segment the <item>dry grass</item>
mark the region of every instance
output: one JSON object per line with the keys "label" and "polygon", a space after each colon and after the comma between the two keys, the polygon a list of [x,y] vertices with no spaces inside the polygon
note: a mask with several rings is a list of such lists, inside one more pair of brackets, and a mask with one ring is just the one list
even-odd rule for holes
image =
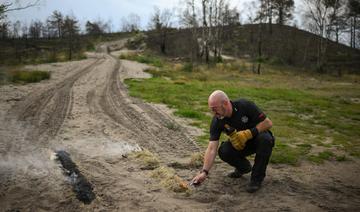
{"label": "dry grass", "polygon": [[161,186],[162,186],[174,192],[184,192],[189,193],[190,189],[187,182],[177,175],[176,174],[174,169],[168,167],[162,166],[160,166],[160,161],[157,156],[156,156],[148,150],[142,150],[144,151],[134,152],[129,155],[129,156],[142,164],[142,165],[141,169],[146,170],[152,170],[151,173],[151,177],[159,181]]}
{"label": "dry grass", "polygon": [[174,169],[162,166],[152,171],[151,176],[152,177],[159,180],[161,185],[170,190],[174,192],[189,192],[190,190],[188,183],[176,174]]}
{"label": "dry grass", "polygon": [[204,157],[204,153],[200,152],[196,152],[198,153],[193,153],[191,156],[191,158],[189,162],[189,167],[193,167],[197,168],[202,166],[203,164]]}
{"label": "dry grass", "polygon": [[144,151],[134,152],[129,156],[133,158],[134,158],[138,161],[143,165],[141,168],[141,169],[145,169],[150,170],[155,169],[159,167],[160,162],[157,156],[154,155],[154,154],[147,150],[142,150]]}

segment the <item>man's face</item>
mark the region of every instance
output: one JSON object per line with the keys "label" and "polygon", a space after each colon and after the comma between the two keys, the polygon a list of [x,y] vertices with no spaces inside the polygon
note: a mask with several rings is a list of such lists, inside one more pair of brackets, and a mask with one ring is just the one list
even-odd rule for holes
{"label": "man's face", "polygon": [[225,117],[226,113],[226,109],[224,105],[224,102],[213,102],[215,103],[211,103],[210,102],[209,107],[211,111],[214,115],[216,117],[220,119],[223,119]]}

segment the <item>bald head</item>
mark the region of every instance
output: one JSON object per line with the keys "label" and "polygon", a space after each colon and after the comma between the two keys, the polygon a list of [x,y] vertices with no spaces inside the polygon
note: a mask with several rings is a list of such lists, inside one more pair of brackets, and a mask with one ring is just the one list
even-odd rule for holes
{"label": "bald head", "polygon": [[220,104],[226,101],[230,101],[229,100],[228,96],[222,91],[220,90],[215,90],[214,93],[213,91],[209,97],[208,102],[209,106],[213,105],[214,104]]}
{"label": "bald head", "polygon": [[225,117],[230,117],[232,113],[232,106],[228,97],[224,92],[220,90],[215,90],[217,91],[212,92],[208,100],[208,105],[210,109],[216,117],[222,119]]}

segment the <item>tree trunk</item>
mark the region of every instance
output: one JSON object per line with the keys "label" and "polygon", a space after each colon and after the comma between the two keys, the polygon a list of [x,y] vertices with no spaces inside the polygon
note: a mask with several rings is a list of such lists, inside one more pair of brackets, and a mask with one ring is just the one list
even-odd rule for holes
{"label": "tree trunk", "polygon": [[260,74],[261,74],[261,70],[262,54],[262,26],[260,25],[262,25],[260,22],[259,26],[259,30],[258,45],[258,56],[257,61],[258,59],[258,64],[257,73]]}
{"label": "tree trunk", "polygon": [[284,20],[283,15],[283,9],[281,6],[279,9],[279,19],[278,23],[281,25],[283,25],[284,21],[283,18]]}
{"label": "tree trunk", "polygon": [[202,36],[203,50],[205,54],[205,59],[206,63],[209,63],[209,55],[208,40],[206,30],[208,30],[206,18],[206,9],[207,3],[206,5],[207,0],[203,0],[202,2],[203,16],[203,26]]}
{"label": "tree trunk", "polygon": [[257,69],[257,74],[260,75],[261,73],[261,63],[259,61]]}
{"label": "tree trunk", "polygon": [[339,26],[336,26],[335,33],[336,39],[336,43],[339,43]]}
{"label": "tree trunk", "polygon": [[71,60],[72,58],[72,52],[73,54],[72,50],[73,52],[72,36],[69,35],[69,39],[68,37],[69,41],[69,50],[68,54],[69,52],[68,59]]}
{"label": "tree trunk", "polygon": [[351,18],[350,23],[350,47],[353,48],[354,48],[354,42],[355,38],[354,33],[355,35],[354,30],[355,32],[354,18]]}
{"label": "tree trunk", "polygon": [[356,17],[352,18],[354,19],[354,22],[353,27],[354,25],[353,34],[354,34],[353,39],[353,48],[356,48]]}

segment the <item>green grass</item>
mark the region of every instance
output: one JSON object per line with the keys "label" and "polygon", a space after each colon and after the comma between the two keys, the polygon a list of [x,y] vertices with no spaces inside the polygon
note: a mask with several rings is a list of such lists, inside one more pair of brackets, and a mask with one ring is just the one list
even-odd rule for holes
{"label": "green grass", "polygon": [[272,154],[270,161],[270,162],[275,163],[282,163],[294,165],[298,164],[298,162],[306,156],[309,152],[312,147],[308,144],[302,144],[298,145],[295,147],[291,147],[285,143],[277,142]]}
{"label": "green grass", "polygon": [[44,71],[13,71],[9,73],[9,81],[13,82],[14,83],[33,83],[38,82],[42,80],[49,79],[50,77],[50,72]]}
{"label": "green grass", "polygon": [[157,67],[163,67],[163,63],[161,59],[157,57],[153,56],[149,54],[123,54],[118,57],[121,59],[133,60],[138,62],[148,64]]}
{"label": "green grass", "polygon": [[[334,148],[345,153],[339,156],[334,155],[336,160],[341,161],[353,157],[360,158],[360,104],[351,100],[360,98],[359,76],[346,76],[340,79],[329,76],[304,73],[297,70],[284,70],[284,67],[264,66],[263,74],[259,75],[251,73],[250,65],[243,61],[236,61],[232,63],[224,63],[207,66],[193,65],[190,71],[189,64],[173,64],[164,62],[162,68],[155,70],[148,70],[155,78],[136,80],[129,79],[125,81],[129,86],[131,95],[153,102],[165,104],[172,108],[176,109],[176,115],[193,119],[192,125],[203,129],[207,134],[211,117],[207,105],[207,97],[213,90],[220,89],[225,91],[231,99],[246,98],[253,101],[264,111],[274,124],[272,130],[276,138],[276,144],[271,159],[271,163],[283,163],[295,165],[304,160],[314,161],[326,158],[326,153],[313,156],[310,151],[313,145],[324,147],[326,152]],[[208,134],[196,139],[200,144],[207,145]]]}
{"label": "green grass", "polygon": [[336,158],[336,160],[340,161],[344,161],[345,159],[345,157],[343,156],[338,156],[337,158],[333,152],[329,151],[325,151],[321,152],[316,155],[310,155],[308,156],[308,160],[313,162],[316,163],[320,164],[324,162],[326,160],[330,160],[332,158]]}

